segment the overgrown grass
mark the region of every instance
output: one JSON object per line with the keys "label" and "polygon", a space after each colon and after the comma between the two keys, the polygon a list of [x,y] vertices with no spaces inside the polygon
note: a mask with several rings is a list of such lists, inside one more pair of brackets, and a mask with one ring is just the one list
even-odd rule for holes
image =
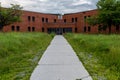
{"label": "overgrown grass", "polygon": [[0,33],[0,80],[29,80],[29,78],[34,68],[36,67],[37,63],[41,57],[43,53],[49,44],[52,39],[54,35],[50,35],[41,33],[18,33],[12,32],[14,33]]}
{"label": "overgrown grass", "polygon": [[72,46],[76,52],[78,56],[85,66],[86,68],[89,72],[93,78],[95,80],[120,80],[120,35],[93,35],[77,34],[69,34],[71,33],[65,35],[65,36]]}

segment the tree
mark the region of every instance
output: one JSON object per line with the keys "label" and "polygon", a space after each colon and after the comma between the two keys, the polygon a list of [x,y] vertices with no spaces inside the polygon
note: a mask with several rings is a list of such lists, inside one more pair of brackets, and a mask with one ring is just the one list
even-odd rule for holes
{"label": "tree", "polygon": [[20,17],[22,14],[22,9],[21,11],[22,7],[20,5],[16,5],[15,3],[15,5],[13,4],[12,3],[10,8],[5,8],[1,7],[1,4],[0,7],[0,32],[3,31],[4,26],[12,24],[12,23],[21,21]]}
{"label": "tree", "polygon": [[97,4],[98,11],[98,15],[88,19],[88,23],[94,25],[102,25],[104,29],[105,28],[109,28],[109,33],[111,33],[111,27],[114,26],[120,26],[120,0],[99,0]]}

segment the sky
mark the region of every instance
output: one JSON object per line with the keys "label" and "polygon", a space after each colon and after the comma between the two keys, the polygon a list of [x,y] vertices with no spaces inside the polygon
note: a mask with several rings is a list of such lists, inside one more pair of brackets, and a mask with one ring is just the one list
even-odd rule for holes
{"label": "sky", "polygon": [[62,14],[68,13],[72,13],[85,11],[90,10],[96,9],[96,2],[97,4],[98,0],[0,0],[2,8],[3,7],[10,7],[10,4],[18,4],[22,6],[23,8],[23,10],[38,12],[47,13],[56,13],[54,14],[59,13],[64,13]]}

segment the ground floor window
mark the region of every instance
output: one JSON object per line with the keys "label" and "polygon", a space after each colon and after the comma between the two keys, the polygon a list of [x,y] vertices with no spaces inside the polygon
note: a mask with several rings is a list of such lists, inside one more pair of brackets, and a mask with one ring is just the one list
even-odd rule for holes
{"label": "ground floor window", "polygon": [[75,28],[75,32],[77,32],[77,28]]}
{"label": "ground floor window", "polygon": [[116,27],[116,31],[119,31],[120,27],[118,24]]}
{"label": "ground floor window", "polygon": [[11,26],[11,30],[13,31],[17,30],[15,31],[20,31],[20,26]]}
{"label": "ground floor window", "polygon": [[86,32],[86,27],[84,27],[84,32]]}
{"label": "ground floor window", "polygon": [[31,30],[31,28],[29,26],[28,29],[29,33]]}
{"label": "ground floor window", "polygon": [[60,34],[67,33],[70,32],[68,33],[72,32],[72,28],[48,28],[47,31],[49,33],[53,33]]}
{"label": "ground floor window", "polygon": [[32,31],[34,32],[35,31],[35,27],[32,27]]}
{"label": "ground floor window", "polygon": [[20,27],[18,25],[16,28],[17,31],[20,31]]}
{"label": "ground floor window", "polygon": [[90,32],[91,31],[91,27],[89,26],[88,28],[88,32]]}
{"label": "ground floor window", "polygon": [[44,32],[44,28],[42,28],[42,32]]}
{"label": "ground floor window", "polygon": [[12,31],[14,31],[15,30],[15,26],[11,26]]}

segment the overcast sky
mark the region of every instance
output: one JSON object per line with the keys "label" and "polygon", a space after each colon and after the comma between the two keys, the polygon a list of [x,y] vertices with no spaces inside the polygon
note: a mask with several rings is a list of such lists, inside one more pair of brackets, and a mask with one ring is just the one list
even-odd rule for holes
{"label": "overcast sky", "polygon": [[0,0],[2,6],[5,7],[9,7],[11,3],[12,4],[18,4],[22,6],[24,10],[39,12],[46,13],[72,13],[84,11],[95,9],[96,9],[96,2],[97,4],[98,0]]}

